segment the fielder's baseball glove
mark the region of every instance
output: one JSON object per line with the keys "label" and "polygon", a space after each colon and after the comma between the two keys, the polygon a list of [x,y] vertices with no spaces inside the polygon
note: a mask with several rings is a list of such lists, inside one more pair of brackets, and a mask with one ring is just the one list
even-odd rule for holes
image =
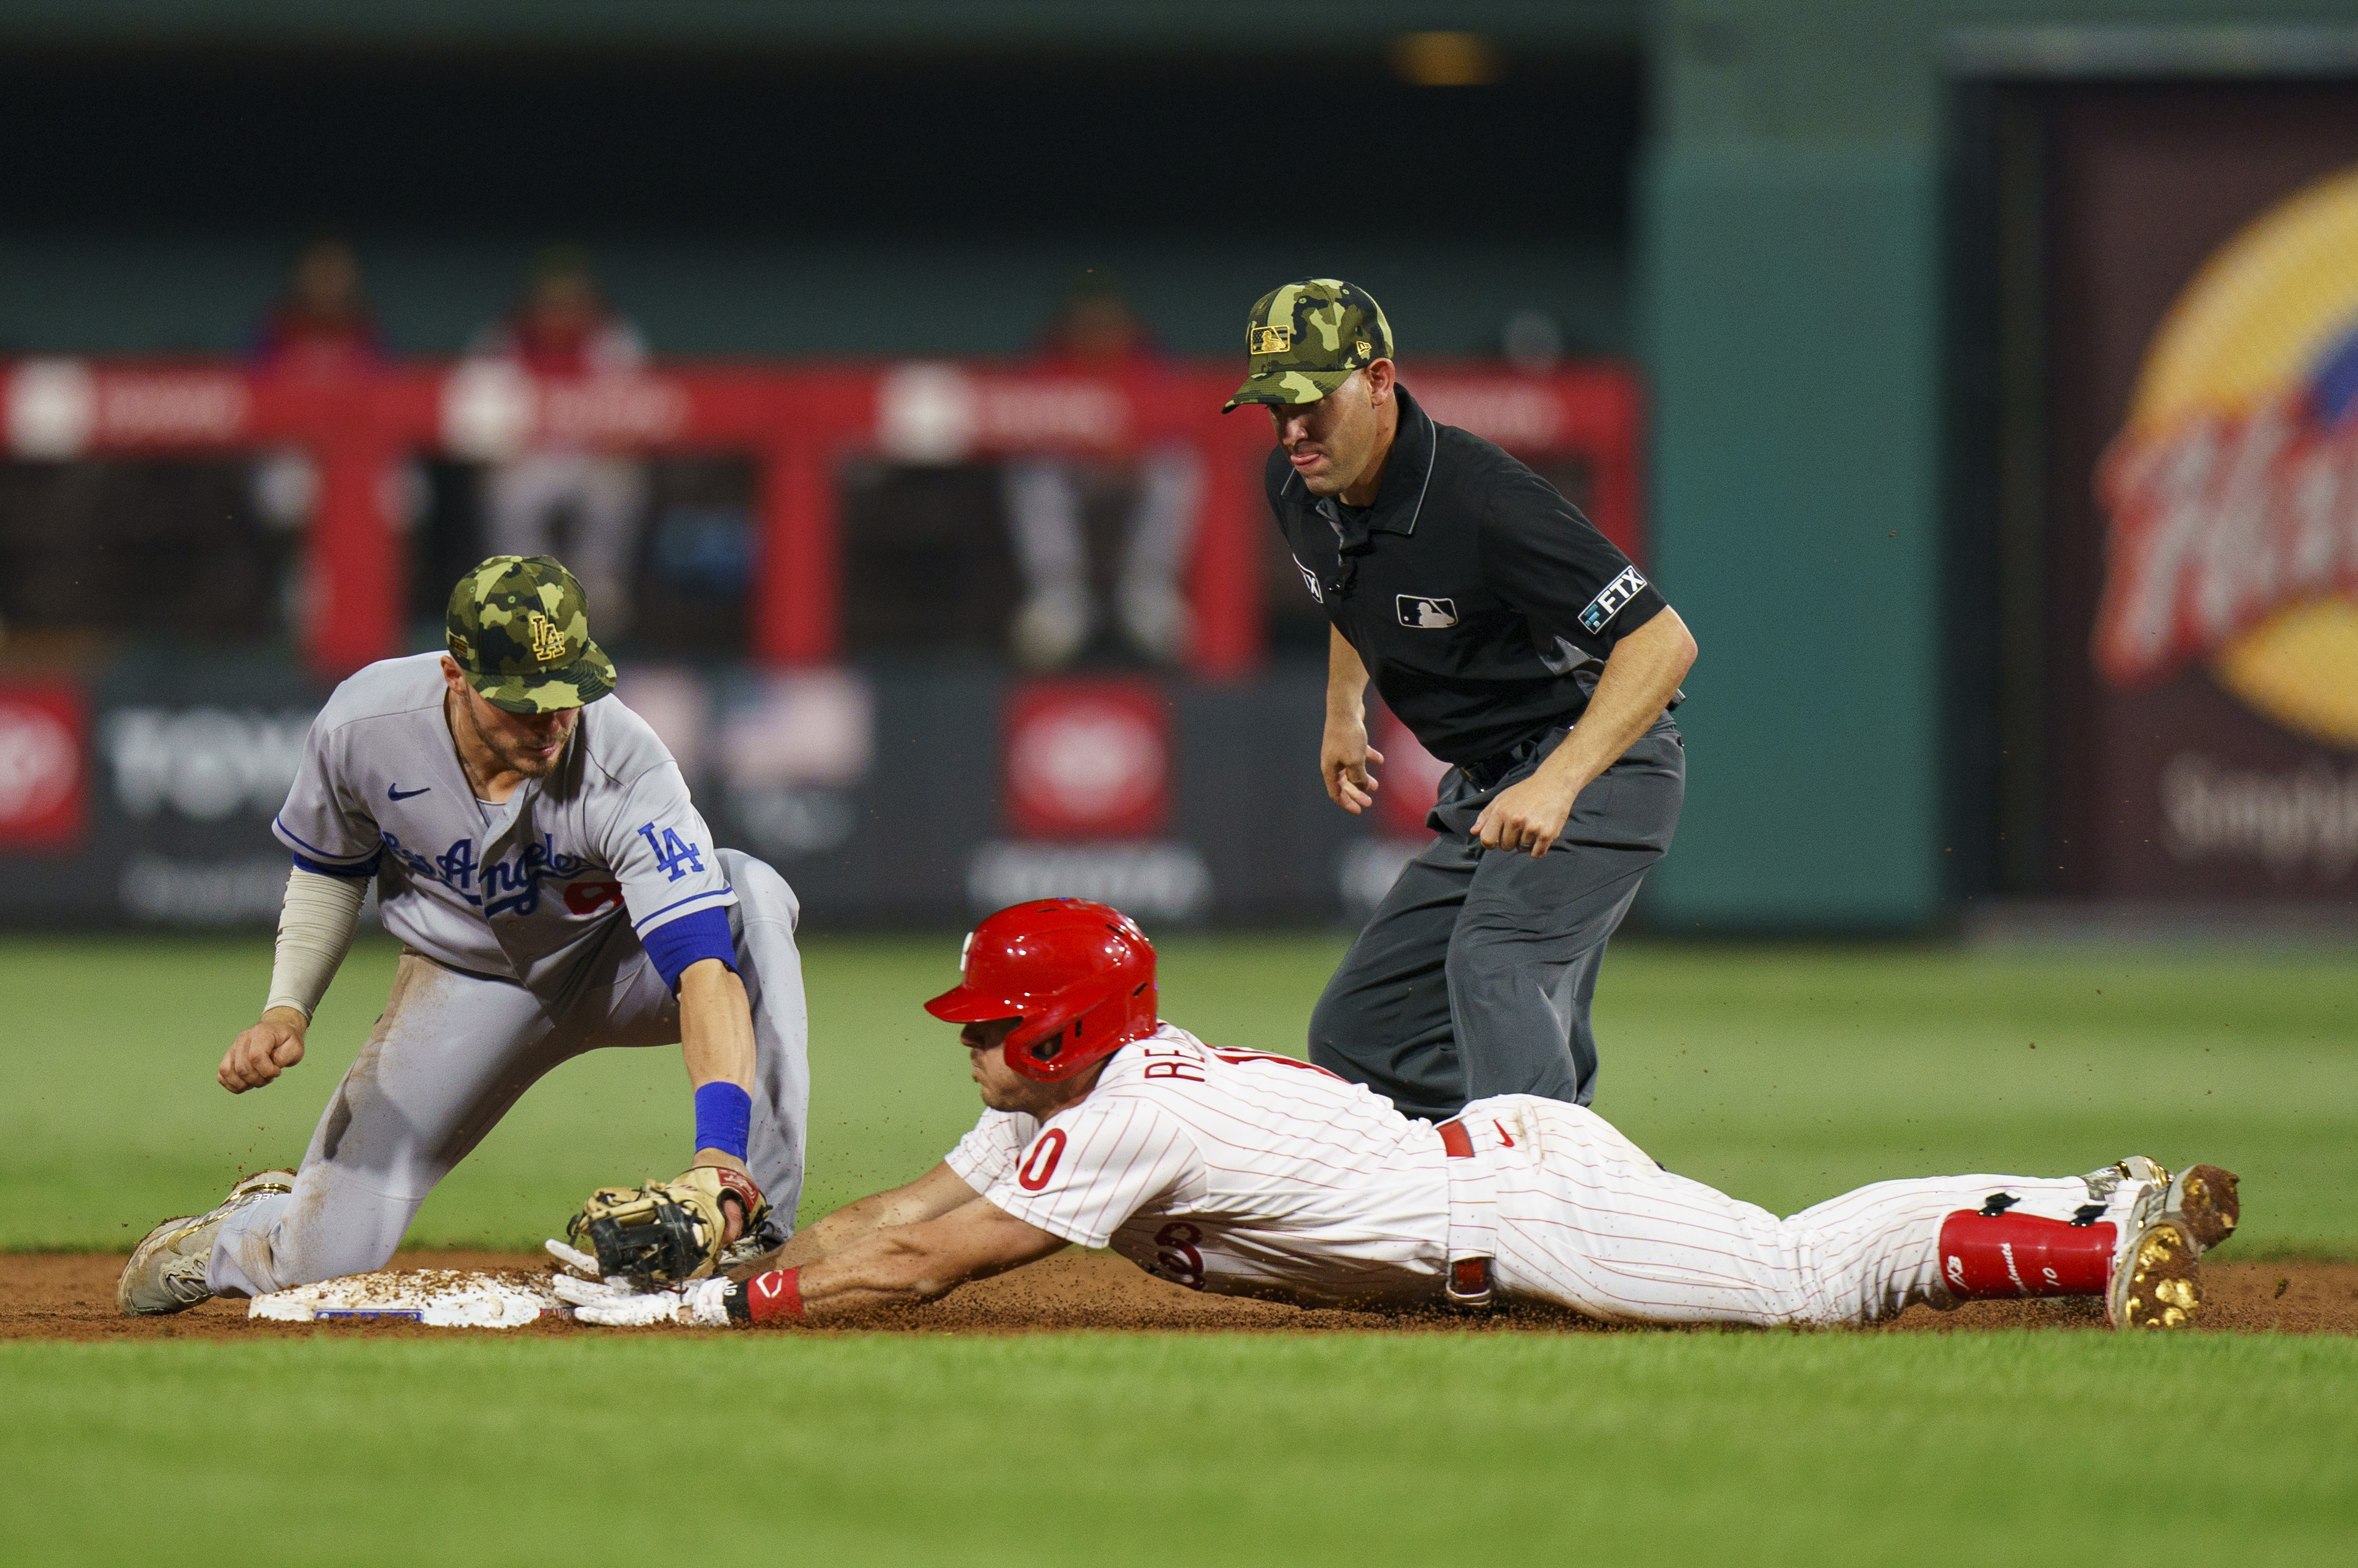
{"label": "fielder's baseball glove", "polygon": [[600,1273],[662,1284],[706,1277],[713,1272],[723,1251],[726,1224],[724,1203],[737,1204],[743,1215],[741,1234],[752,1235],[771,1212],[758,1187],[742,1172],[714,1166],[698,1166],[668,1183],[651,1183],[640,1187],[600,1187],[567,1223],[568,1239],[595,1254]]}

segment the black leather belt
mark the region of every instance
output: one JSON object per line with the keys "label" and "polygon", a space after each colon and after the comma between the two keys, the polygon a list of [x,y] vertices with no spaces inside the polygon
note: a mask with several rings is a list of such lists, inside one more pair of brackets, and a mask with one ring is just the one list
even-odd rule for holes
{"label": "black leather belt", "polygon": [[1460,771],[1477,792],[1489,790],[1509,773],[1539,754],[1548,736],[1558,728],[1569,726],[1550,725],[1549,729],[1476,761],[1458,765]]}

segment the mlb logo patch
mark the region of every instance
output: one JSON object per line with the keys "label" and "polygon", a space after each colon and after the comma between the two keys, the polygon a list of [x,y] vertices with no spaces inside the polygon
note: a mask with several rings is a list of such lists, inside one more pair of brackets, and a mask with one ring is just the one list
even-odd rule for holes
{"label": "mlb logo patch", "polygon": [[1639,592],[1647,586],[1647,579],[1633,565],[1627,567],[1580,612],[1578,619],[1583,628],[1592,634],[1599,633]]}
{"label": "mlb logo patch", "polygon": [[1402,594],[1397,596],[1397,612],[1400,624],[1408,628],[1424,629],[1441,629],[1455,626],[1459,622],[1453,598],[1421,596]]}

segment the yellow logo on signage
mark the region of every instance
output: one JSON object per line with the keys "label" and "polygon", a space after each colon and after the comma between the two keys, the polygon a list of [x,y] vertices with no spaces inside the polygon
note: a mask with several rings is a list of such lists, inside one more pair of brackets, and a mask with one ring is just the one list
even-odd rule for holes
{"label": "yellow logo on signage", "polygon": [[528,615],[528,625],[535,659],[544,664],[555,662],[564,656],[567,645],[564,634],[542,613],[535,611]]}
{"label": "yellow logo on signage", "polygon": [[2199,660],[2238,699],[2288,729],[2358,749],[2358,494],[2340,478],[2358,463],[2358,167],[2319,180],[2263,212],[2210,258],[2186,286],[2149,343],[2125,427],[2106,456],[2098,485],[2110,521],[2107,586],[2092,642],[2097,668],[2118,687],[2150,685]]}
{"label": "yellow logo on signage", "polygon": [[1262,355],[1282,353],[1290,349],[1293,337],[1293,327],[1272,325],[1253,328],[1249,336],[1249,352],[1254,355]]}

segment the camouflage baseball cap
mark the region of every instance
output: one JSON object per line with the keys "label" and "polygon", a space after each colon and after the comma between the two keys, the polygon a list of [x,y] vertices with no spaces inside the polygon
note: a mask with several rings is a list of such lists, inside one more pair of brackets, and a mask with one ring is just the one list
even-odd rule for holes
{"label": "camouflage baseball cap", "polygon": [[590,638],[585,592],[575,576],[552,556],[494,555],[463,575],[451,593],[445,619],[449,650],[476,691],[494,705],[519,714],[549,713],[585,705],[612,692],[616,674],[611,661]]}
{"label": "camouflage baseball cap", "polygon": [[1249,377],[1222,410],[1228,413],[1242,403],[1290,405],[1317,402],[1338,387],[1357,369],[1393,353],[1393,338],[1381,307],[1363,290],[1341,279],[1315,278],[1290,283],[1260,298],[1248,317]]}

